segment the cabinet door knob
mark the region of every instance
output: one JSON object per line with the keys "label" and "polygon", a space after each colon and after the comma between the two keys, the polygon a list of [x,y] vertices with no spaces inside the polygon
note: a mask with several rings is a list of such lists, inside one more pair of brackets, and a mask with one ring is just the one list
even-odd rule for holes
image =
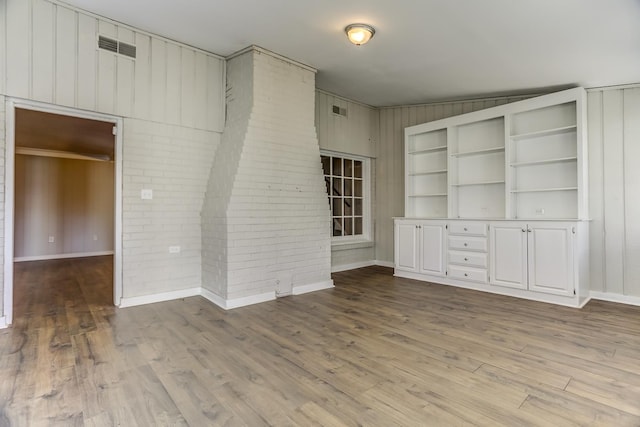
{"label": "cabinet door knob", "polygon": [[528,227],[527,232],[531,233],[533,231],[529,228]]}
{"label": "cabinet door knob", "polygon": [[522,231],[523,233],[526,232],[526,229],[523,228]]}

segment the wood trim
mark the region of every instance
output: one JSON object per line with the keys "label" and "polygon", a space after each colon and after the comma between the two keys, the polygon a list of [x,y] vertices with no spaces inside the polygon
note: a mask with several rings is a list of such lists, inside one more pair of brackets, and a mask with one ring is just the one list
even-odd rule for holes
{"label": "wood trim", "polygon": [[200,286],[191,288],[175,291],[146,295],[126,298],[122,297],[119,307],[122,308],[137,306],[179,299],[200,295],[201,290]]}
{"label": "wood trim", "polygon": [[88,257],[101,256],[114,255],[114,251],[101,251],[97,252],[89,252],[73,253],[59,254],[45,255],[35,256],[15,257],[13,262],[22,262],[33,261],[48,260],[59,259]]}

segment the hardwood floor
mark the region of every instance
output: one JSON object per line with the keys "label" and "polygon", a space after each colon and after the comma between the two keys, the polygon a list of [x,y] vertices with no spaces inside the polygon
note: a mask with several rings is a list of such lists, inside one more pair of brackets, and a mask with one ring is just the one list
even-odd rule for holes
{"label": "hardwood floor", "polygon": [[103,426],[188,425],[192,426],[283,425],[453,426],[458,425],[640,426],[640,308],[594,301],[579,310],[392,277],[390,269],[375,267],[334,274],[336,288],[225,312],[200,297],[123,309],[111,306],[111,257],[16,264],[15,325],[0,332],[0,426],[76,425]]}

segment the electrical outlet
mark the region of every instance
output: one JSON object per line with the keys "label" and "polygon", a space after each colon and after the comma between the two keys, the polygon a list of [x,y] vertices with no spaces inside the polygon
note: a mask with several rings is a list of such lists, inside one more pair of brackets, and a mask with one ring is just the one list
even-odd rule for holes
{"label": "electrical outlet", "polygon": [[169,253],[174,254],[180,253],[181,249],[181,247],[179,246],[169,246]]}
{"label": "electrical outlet", "polygon": [[536,210],[536,214],[539,215],[544,215],[545,213],[545,209],[543,208],[537,208]]}
{"label": "electrical outlet", "polygon": [[49,236],[48,238],[48,242],[50,243],[54,243],[55,241],[55,236]]}
{"label": "electrical outlet", "polygon": [[153,199],[153,190],[151,189],[142,189],[141,192],[141,199],[144,200],[149,200]]}

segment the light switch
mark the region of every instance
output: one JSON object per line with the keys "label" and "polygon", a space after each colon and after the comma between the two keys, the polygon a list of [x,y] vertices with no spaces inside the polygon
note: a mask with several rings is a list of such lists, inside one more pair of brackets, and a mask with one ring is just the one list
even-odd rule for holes
{"label": "light switch", "polygon": [[180,246],[169,246],[169,253],[176,254],[176,253],[180,253],[181,249]]}
{"label": "light switch", "polygon": [[149,200],[153,199],[153,190],[151,189],[142,189],[141,192],[141,199],[144,200]]}

